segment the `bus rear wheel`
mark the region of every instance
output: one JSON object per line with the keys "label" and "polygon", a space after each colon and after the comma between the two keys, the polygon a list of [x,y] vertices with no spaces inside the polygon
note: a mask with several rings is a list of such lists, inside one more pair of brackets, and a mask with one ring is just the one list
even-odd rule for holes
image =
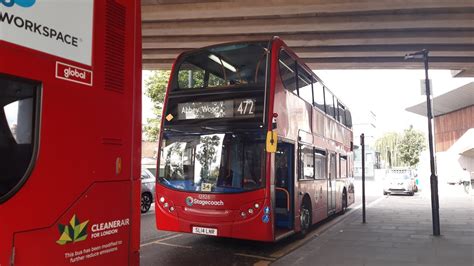
{"label": "bus rear wheel", "polygon": [[300,209],[300,226],[301,230],[299,234],[300,238],[304,238],[308,232],[310,227],[312,218],[311,213],[311,208],[307,201],[304,201]]}
{"label": "bus rear wheel", "polygon": [[345,188],[342,195],[342,207],[341,214],[344,214],[346,211],[348,206],[347,199],[347,194]]}

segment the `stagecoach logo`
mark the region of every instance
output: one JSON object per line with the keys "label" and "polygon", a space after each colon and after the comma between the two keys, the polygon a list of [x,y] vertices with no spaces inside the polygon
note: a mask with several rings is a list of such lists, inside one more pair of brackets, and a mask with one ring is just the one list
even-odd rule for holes
{"label": "stagecoach logo", "polygon": [[221,200],[216,200],[202,199],[194,198],[190,196],[188,196],[185,201],[188,206],[190,207],[194,205],[209,206],[224,206],[224,202]]}
{"label": "stagecoach logo", "polygon": [[191,207],[193,204],[193,198],[190,196],[188,196],[185,201],[186,201],[186,204]]}
{"label": "stagecoach logo", "polygon": [[87,239],[87,225],[89,222],[89,220],[86,221],[81,223],[75,214],[70,220],[69,224],[64,225],[62,224],[58,224],[58,228],[59,230],[60,236],[59,240],[56,241],[57,244],[62,245],[66,245],[64,244],[79,242]]}
{"label": "stagecoach logo", "polygon": [[17,5],[26,8],[33,6],[35,4],[36,0],[0,0],[0,3],[7,7],[11,7],[16,4]]}

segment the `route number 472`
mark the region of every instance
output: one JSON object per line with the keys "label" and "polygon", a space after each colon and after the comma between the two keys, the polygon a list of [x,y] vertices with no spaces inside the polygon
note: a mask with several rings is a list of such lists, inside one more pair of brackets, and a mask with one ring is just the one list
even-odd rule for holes
{"label": "route number 472", "polygon": [[240,115],[254,115],[255,108],[254,104],[255,106],[254,100],[250,99],[246,99],[241,101],[237,109],[237,111],[239,114]]}

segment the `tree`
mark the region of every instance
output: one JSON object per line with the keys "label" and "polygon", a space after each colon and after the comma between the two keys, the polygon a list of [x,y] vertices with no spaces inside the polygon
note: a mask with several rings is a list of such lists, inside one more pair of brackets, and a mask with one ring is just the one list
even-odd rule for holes
{"label": "tree", "polygon": [[217,161],[216,155],[217,151],[216,148],[220,142],[220,138],[216,135],[210,136],[201,137],[201,142],[202,146],[196,153],[196,158],[202,166],[201,170],[200,175],[203,180],[208,180],[211,176],[211,164]]}
{"label": "tree", "polygon": [[385,161],[388,167],[396,167],[401,166],[401,162],[399,156],[398,146],[401,141],[402,137],[399,133],[395,132],[391,132],[384,134],[381,138],[377,139],[375,143],[375,147],[376,151],[380,153],[381,160]]}
{"label": "tree", "polygon": [[[160,127],[163,104],[170,75],[170,71],[157,70],[159,71],[153,71],[152,75],[145,81],[145,85],[146,89],[145,94],[150,98],[153,103],[153,111],[154,117],[147,119],[147,123],[144,128],[145,136],[148,141],[157,141],[159,133],[159,127]],[[204,86],[204,70],[183,70],[181,69],[178,74],[178,83],[181,88],[192,88]],[[208,86],[216,86],[223,83],[223,80],[211,74],[209,76]]]}
{"label": "tree", "polygon": [[160,119],[162,113],[163,103],[170,74],[170,71],[160,71],[153,71],[152,75],[145,81],[145,86],[146,88],[145,95],[149,97],[153,103],[153,111],[154,117],[147,119],[147,124],[144,128],[145,133],[147,140],[152,141],[157,141],[159,132],[159,128],[161,120]]}
{"label": "tree", "polygon": [[400,155],[400,160],[406,165],[411,167],[417,165],[419,161],[420,153],[426,148],[424,135],[420,132],[413,129],[413,126],[411,126],[403,132],[404,134],[402,139],[398,146],[399,151]]}

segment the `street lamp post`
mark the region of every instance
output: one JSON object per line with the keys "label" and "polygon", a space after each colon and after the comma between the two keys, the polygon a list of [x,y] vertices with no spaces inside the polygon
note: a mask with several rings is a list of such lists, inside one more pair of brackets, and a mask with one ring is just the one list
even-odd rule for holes
{"label": "street lamp post", "polygon": [[429,51],[424,49],[424,50],[413,53],[405,55],[405,60],[412,59],[423,59],[424,63],[425,73],[425,84],[427,103],[428,130],[428,138],[429,144],[431,176],[430,175],[431,197],[432,213],[433,231],[433,235],[440,236],[439,208],[438,185],[438,179],[436,175],[433,141],[432,124],[433,115],[432,112],[432,104],[430,84],[428,76],[428,55]]}

